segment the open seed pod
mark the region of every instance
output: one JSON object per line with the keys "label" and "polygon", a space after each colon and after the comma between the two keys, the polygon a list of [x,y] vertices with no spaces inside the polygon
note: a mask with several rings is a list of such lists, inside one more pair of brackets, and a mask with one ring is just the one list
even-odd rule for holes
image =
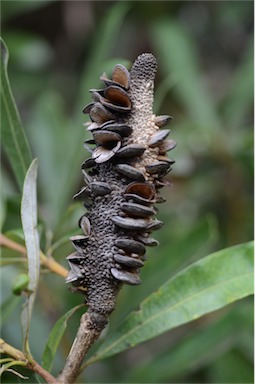
{"label": "open seed pod", "polygon": [[156,59],[150,54],[142,54],[135,61],[130,72],[123,66],[118,63],[114,68],[110,79],[105,73],[100,78],[105,84],[105,88],[91,90],[93,101],[84,108],[83,112],[88,114],[92,122],[85,124],[93,137],[85,141],[85,147],[92,155],[83,163],[82,170],[86,185],[73,198],[83,200],[87,211],[80,220],[79,224],[83,234],[71,237],[76,252],[67,257],[71,269],[67,278],[67,282],[79,287],[86,296],[86,302],[91,311],[107,316],[114,308],[117,294],[123,283],[136,285],[141,282],[139,272],[146,259],[146,247],[155,246],[159,243],[150,234],[162,226],[162,222],[155,218],[157,211],[153,204],[164,201],[158,190],[167,182],[162,178],[169,172],[172,162],[166,155],[167,151],[173,149],[176,143],[168,138],[170,131],[162,128],[172,119],[166,115],[155,117],[152,110],[154,80],[157,67]]}
{"label": "open seed pod", "polygon": [[112,75],[112,79],[109,79],[105,73],[100,77],[101,80],[105,82],[106,85],[117,85],[123,87],[124,89],[128,89],[129,88],[130,80],[130,75],[128,71],[123,65],[119,64],[117,64],[113,69]]}

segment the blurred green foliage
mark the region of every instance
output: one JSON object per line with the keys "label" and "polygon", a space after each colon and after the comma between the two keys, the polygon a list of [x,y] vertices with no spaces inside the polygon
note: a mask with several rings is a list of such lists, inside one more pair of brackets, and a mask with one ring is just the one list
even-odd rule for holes
{"label": "blurred green foliage", "polygon": [[[139,288],[125,287],[121,292],[116,310],[110,319],[112,329],[150,293],[183,267],[217,249],[253,239],[253,3],[248,1],[221,2],[173,1],[2,1],[2,35],[9,49],[9,77],[12,89],[34,157],[39,158],[39,227],[42,250],[66,266],[65,258],[72,250],[68,240],[69,235],[77,232],[77,221],[84,211],[80,203],[72,203],[72,196],[81,186],[80,164],[88,155],[81,145],[88,135],[82,125],[86,120],[81,112],[83,106],[90,101],[89,89],[99,86],[99,77],[104,71],[109,72],[114,63],[120,62],[126,65],[143,52],[150,51],[157,57],[159,65],[155,95],[155,113],[173,115],[172,137],[179,143],[173,155],[176,161],[171,176],[173,187],[162,191],[168,201],[160,209],[158,217],[165,222],[163,229],[156,234],[161,246],[148,252],[148,260],[142,274],[143,283]],[[81,380],[88,382],[147,382],[150,377],[154,382],[221,383],[248,383],[253,381],[252,326],[252,302],[249,298],[186,325],[182,326],[137,347],[89,367]],[[31,349],[35,358],[40,360],[51,328],[58,318],[81,301],[80,297],[72,294],[63,283],[63,279],[47,273],[41,277],[31,327]],[[26,263],[6,264],[2,269],[1,279],[3,303],[2,333],[8,342],[19,348],[21,344],[19,315],[23,299],[12,295],[10,282],[26,269]],[[20,194],[7,155],[2,153],[2,192],[1,197],[2,231],[17,242],[23,244],[20,219]],[[60,370],[76,331],[81,311],[73,316],[62,341],[52,373]],[[18,256],[15,252],[7,249],[2,252],[4,261]],[[6,374],[2,382],[14,382],[15,376]],[[30,375],[30,383],[36,379]]]}

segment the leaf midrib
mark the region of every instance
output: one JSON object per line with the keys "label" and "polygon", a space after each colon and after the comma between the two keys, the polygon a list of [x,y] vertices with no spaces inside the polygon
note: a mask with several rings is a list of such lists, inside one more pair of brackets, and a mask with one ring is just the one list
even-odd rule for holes
{"label": "leaf midrib", "polygon": [[[147,324],[159,317],[174,310],[177,307],[188,301],[192,298],[202,293],[210,290],[221,285],[225,285],[230,282],[239,279],[243,278],[248,275],[252,274],[252,272],[250,271],[235,277],[225,280],[217,284],[212,285],[193,294],[178,302],[169,308],[165,310],[158,312],[153,316],[148,319],[141,324],[134,328],[136,332]],[[132,330],[126,333],[120,338],[118,339],[107,348],[103,350],[103,354],[102,353],[95,356],[95,358],[97,358],[103,355],[105,355],[105,351],[106,352],[111,349],[116,345],[120,343],[124,338],[126,338],[134,332],[133,328]],[[95,359],[91,358],[93,359],[93,362]]]}

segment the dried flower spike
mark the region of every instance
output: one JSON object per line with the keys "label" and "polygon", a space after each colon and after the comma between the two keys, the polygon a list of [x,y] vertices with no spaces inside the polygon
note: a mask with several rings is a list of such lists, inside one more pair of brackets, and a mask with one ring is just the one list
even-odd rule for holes
{"label": "dried flower spike", "polygon": [[152,231],[160,228],[163,223],[155,218],[156,210],[153,205],[165,200],[160,197],[158,189],[165,184],[164,177],[171,169],[172,160],[168,159],[166,152],[174,148],[176,144],[173,140],[166,139],[171,131],[162,128],[171,120],[171,116],[155,116],[152,111],[154,82],[157,65],[156,60],[152,54],[142,54],[135,61],[130,72],[122,65],[115,65],[111,80],[104,73],[101,77],[107,87],[99,90],[91,90],[93,102],[85,107],[83,112],[89,114],[91,120],[86,129],[92,133],[93,138],[85,142],[85,147],[91,153],[91,157],[83,163],[82,168],[86,186],[73,197],[83,200],[88,212],[81,218],[79,223],[84,235],[73,236],[71,240],[76,251],[66,258],[71,268],[66,281],[71,283],[86,295],[86,301],[90,312],[105,317],[114,309],[116,297],[123,283],[135,285],[140,283],[139,270],[145,263],[145,247],[158,245],[157,241],[150,237]]}

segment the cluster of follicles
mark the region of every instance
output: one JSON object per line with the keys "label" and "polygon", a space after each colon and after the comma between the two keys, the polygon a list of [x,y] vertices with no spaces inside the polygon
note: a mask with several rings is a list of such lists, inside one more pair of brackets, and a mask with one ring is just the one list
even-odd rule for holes
{"label": "cluster of follicles", "polygon": [[108,314],[113,310],[117,294],[123,283],[134,285],[140,284],[140,270],[146,259],[146,247],[156,246],[158,243],[150,234],[161,227],[162,222],[155,218],[157,211],[156,204],[164,201],[159,192],[160,188],[169,182],[164,178],[170,170],[173,160],[166,156],[167,152],[175,147],[176,143],[168,138],[170,131],[162,128],[171,121],[171,117],[166,115],[156,116],[152,112],[154,82],[157,66],[156,60],[152,54],[142,54],[135,61],[130,72],[123,66],[119,64],[114,67],[111,79],[105,73],[100,78],[105,85],[103,89],[92,89],[92,102],[84,108],[84,113],[89,114],[90,122],[85,124],[92,137],[83,144],[91,156],[83,163],[82,168],[85,185],[74,197],[83,201],[87,211],[81,218],[79,224],[83,234],[70,238],[76,251],[67,257],[70,268],[67,281],[86,295],[86,302],[90,310],[102,314]]}

